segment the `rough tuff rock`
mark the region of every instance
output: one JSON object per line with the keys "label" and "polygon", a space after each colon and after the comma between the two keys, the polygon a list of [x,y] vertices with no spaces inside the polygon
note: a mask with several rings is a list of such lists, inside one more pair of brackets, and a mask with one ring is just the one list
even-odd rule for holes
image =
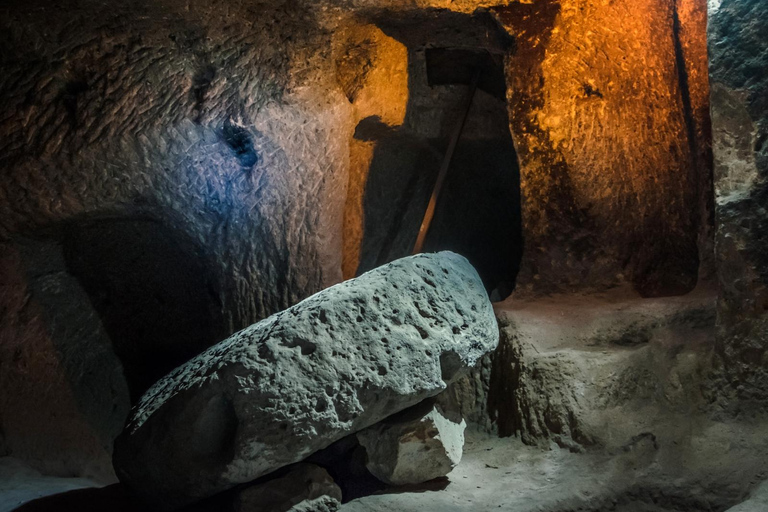
{"label": "rough tuff rock", "polygon": [[123,376],[124,370],[105,329],[85,290],[67,270],[61,246],[44,240],[18,239],[12,244],[0,244],[0,323],[0,455],[10,455],[25,462],[44,475],[69,476],[81,475],[111,483],[115,481],[111,463],[112,442],[121,431],[130,408],[129,393]]}
{"label": "rough tuff rock", "polygon": [[498,325],[480,278],[466,259],[449,251],[404,258],[323,291],[290,308],[231,336],[193,359],[155,384],[133,409],[125,431],[115,444],[114,464],[119,478],[144,500],[160,508],[171,509],[254,479],[299,460],[339,439],[439,393],[466,368],[473,365],[498,343]]}
{"label": "rough tuff rock", "polygon": [[493,432],[496,424],[489,413],[488,404],[489,391],[494,375],[494,355],[499,351],[498,347],[497,350],[484,356],[475,366],[455,381],[435,399],[437,404],[443,411],[450,411],[459,418],[465,419],[471,429],[475,429],[485,432]]}
{"label": "rough tuff rock", "polygon": [[524,252],[515,294],[539,295],[574,290],[605,289],[617,283],[630,283],[646,297],[685,293],[696,284],[700,257],[696,241],[701,241],[701,260],[711,251],[711,242],[697,233],[700,228],[706,231],[709,214],[704,199],[711,195],[710,164],[707,158],[708,98],[705,36],[707,3],[703,0],[619,0],[613,1],[539,0],[527,2],[506,2],[490,9],[508,31],[516,36],[516,49],[506,62],[510,126],[520,160]]}
{"label": "rough tuff rock", "polygon": [[[730,389],[742,400],[744,412],[754,412],[758,402],[763,410],[768,404],[768,235],[768,108],[768,25],[766,21],[764,3],[747,0],[733,0],[729,2],[711,2],[708,28],[710,63],[713,145],[717,224],[716,243],[720,294],[718,306],[718,347],[724,374],[732,386],[721,386]],[[728,408],[734,408],[738,402],[731,399]]]}
{"label": "rough tuff rock", "polygon": [[[135,399],[158,378],[221,339],[340,281],[342,209],[346,188],[351,108],[335,81],[329,48],[331,38],[316,2],[186,1],[74,3],[52,7],[45,2],[12,0],[3,3],[0,30],[2,118],[0,122],[0,267],[0,310],[4,315],[0,332],[0,403],[10,404],[0,418],[0,453],[11,453],[49,474],[88,475],[103,462],[111,478],[111,445],[128,412],[120,372],[109,373],[121,362]],[[20,237],[38,239],[80,250],[71,260],[84,256],[78,274],[61,268],[62,290],[83,288],[74,302],[56,302],[35,290],[45,267],[31,267],[31,259],[17,260],[12,242]],[[149,288],[158,270],[169,266],[189,279],[172,290],[196,289],[192,301],[206,302],[191,319],[174,300],[160,306],[154,293],[135,294],[137,288]],[[160,227],[143,231],[149,243],[134,248],[141,257],[135,265],[111,274],[116,262],[132,263],[118,248],[139,225]],[[100,338],[106,342],[97,356],[69,357]],[[132,381],[132,369],[161,368],[158,373]],[[143,319],[120,329],[126,311],[137,311]],[[128,269],[125,282],[135,293],[110,293]],[[109,276],[101,282],[75,282],[74,276]],[[103,362],[111,340],[120,360]],[[153,247],[170,244],[175,249],[158,254]],[[159,316],[166,322],[146,325],[143,321]],[[167,299],[168,288],[157,288],[160,300]],[[156,232],[173,234],[162,241],[151,235]],[[176,336],[163,336],[164,326],[175,330]],[[85,408],[88,392],[98,395]],[[180,252],[183,260],[165,258]],[[85,338],[72,333],[89,330]]]}
{"label": "rough tuff rock", "polygon": [[417,484],[448,475],[461,460],[464,442],[465,421],[454,422],[443,414],[437,407],[427,403],[427,407],[418,406],[401,414],[386,420],[357,434],[359,442],[366,449],[367,461],[366,466],[372,474],[387,484],[396,485]]}
{"label": "rough tuff rock", "polygon": [[234,512],[286,512],[290,510],[318,510],[314,506],[320,506],[328,501],[327,510],[335,503],[337,509],[342,497],[341,490],[336,484],[326,470],[313,464],[301,463],[289,468],[288,472],[281,476],[246,488],[238,492],[234,500]]}

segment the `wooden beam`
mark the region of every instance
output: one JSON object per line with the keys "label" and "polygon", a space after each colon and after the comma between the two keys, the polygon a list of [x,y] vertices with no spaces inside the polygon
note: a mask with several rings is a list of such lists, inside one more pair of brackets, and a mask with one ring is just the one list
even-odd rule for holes
{"label": "wooden beam", "polygon": [[438,176],[423,219],[420,228],[416,242],[413,249],[412,254],[416,254],[422,252],[424,242],[434,216],[435,211],[438,199],[457,144],[469,113],[478,84],[481,71],[478,68],[474,73],[466,96],[462,114],[455,127],[439,171]]}

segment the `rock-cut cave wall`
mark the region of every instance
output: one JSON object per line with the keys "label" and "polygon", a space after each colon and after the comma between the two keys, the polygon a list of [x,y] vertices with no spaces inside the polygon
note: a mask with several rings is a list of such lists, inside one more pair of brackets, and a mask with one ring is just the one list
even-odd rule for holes
{"label": "rock-cut cave wall", "polygon": [[[483,48],[505,55],[508,119],[519,165],[519,192],[509,193],[506,205],[521,211],[514,216],[522,225],[522,232],[498,230],[498,236],[510,237],[522,252],[516,294],[520,297],[558,292],[600,290],[629,283],[643,296],[679,295],[693,290],[700,278],[710,281],[714,270],[711,159],[706,40],[706,5],[704,0],[657,0],[605,2],[549,0],[540,2],[512,2],[476,10],[477,3],[460,2],[450,9],[424,9],[410,13],[404,22],[398,8],[363,10],[360,17],[374,25],[352,38],[351,50],[342,48],[342,62],[357,54],[364,71],[357,74],[358,95],[351,99],[357,120],[380,119],[387,134],[407,133],[407,138],[397,146],[400,159],[390,157],[389,194],[378,189],[371,193],[388,196],[390,209],[365,209],[366,181],[376,178],[377,153],[383,153],[384,140],[352,140],[351,177],[345,217],[345,276],[353,276],[359,262],[363,270],[371,267],[367,231],[386,230],[387,216],[397,210],[396,201],[412,184],[398,175],[412,166],[429,176],[429,164],[408,162],[408,146],[426,142],[419,133],[450,128],[460,101],[460,87],[450,102],[441,102],[439,87],[427,87],[414,57],[433,47]],[[397,226],[406,240],[418,221],[420,209],[406,210]],[[430,190],[424,185],[411,202],[419,205]],[[462,137],[473,138],[484,131],[474,125]],[[502,217],[504,207],[494,206]],[[508,258],[520,258],[513,250]]]}
{"label": "rock-cut cave wall", "polygon": [[[424,194],[466,85],[435,86],[421,82],[426,48],[456,47],[489,50],[505,65],[506,101],[480,90],[464,138],[471,150],[456,158],[465,172],[445,196],[458,205],[464,188],[475,187],[472,206],[493,242],[514,261],[492,263],[518,276],[518,294],[603,288],[629,282],[646,295],[687,292],[709,267],[709,190],[706,63],[703,0],[570,0],[527,3],[456,0],[448,6],[435,0],[404,1],[186,0],[57,3],[13,0],[0,7],[0,97],[0,415],[0,453],[19,457],[50,474],[107,474],[111,444],[131,401],[157,376],[202,347],[355,273],[363,256],[365,228],[392,222],[393,207],[369,207],[373,175],[399,197],[415,175]],[[394,169],[399,149],[431,164]],[[491,189],[472,165],[479,156],[486,170],[503,173]],[[447,216],[435,231],[450,240],[453,221]],[[419,223],[416,200],[403,222]],[[492,211],[479,202],[493,192]],[[501,213],[486,222],[488,211]]]}
{"label": "rock-cut cave wall", "polygon": [[725,406],[745,412],[754,412],[758,403],[763,409],[768,401],[768,235],[768,73],[768,28],[766,3],[753,0],[709,1],[709,42],[713,143],[717,225],[716,242],[719,285],[718,320],[717,338],[719,361],[728,385],[723,387],[731,399]]}
{"label": "rock-cut cave wall", "polygon": [[[348,142],[351,125],[349,103],[336,84],[330,55],[330,34],[314,5],[295,2],[206,1],[51,2],[5,2],[0,9],[0,41],[2,116],[0,120],[0,258],[3,262],[0,299],[0,453],[22,458],[45,472],[56,474],[111,473],[109,460],[113,436],[120,430],[128,405],[127,385],[135,398],[153,381],[180,362],[231,333],[341,280],[341,219],[347,179]],[[29,257],[30,243],[49,256]]]}
{"label": "rock-cut cave wall", "polygon": [[518,284],[518,296],[576,290],[597,290],[629,282],[644,297],[687,293],[696,285],[700,270],[704,278],[712,274],[711,176],[706,44],[706,5],[704,0],[654,0],[598,2],[580,0],[546,1],[492,7],[504,27],[517,39],[516,51],[507,63],[511,127],[521,161],[522,217],[525,248]]}

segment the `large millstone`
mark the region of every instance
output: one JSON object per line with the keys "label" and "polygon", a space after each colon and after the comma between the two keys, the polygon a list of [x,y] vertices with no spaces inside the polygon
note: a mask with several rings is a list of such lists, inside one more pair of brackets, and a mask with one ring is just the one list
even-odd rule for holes
{"label": "large millstone", "polygon": [[156,508],[173,509],[266,474],[296,462],[342,438],[442,391],[459,373],[497,346],[499,334],[494,314],[479,276],[464,257],[448,252],[404,258],[327,289],[282,312],[234,334],[177,369],[150,388],[131,413],[125,430],[115,443],[114,464],[119,477],[134,493]]}

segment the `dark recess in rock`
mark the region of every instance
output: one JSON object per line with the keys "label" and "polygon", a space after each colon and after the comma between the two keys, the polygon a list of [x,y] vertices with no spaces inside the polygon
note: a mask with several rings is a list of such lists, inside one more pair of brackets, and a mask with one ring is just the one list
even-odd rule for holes
{"label": "dark recess in rock", "polygon": [[[522,240],[519,234],[519,190],[515,189],[517,177],[513,144],[507,132],[507,140],[460,140],[425,247],[425,251],[451,250],[467,257],[477,269],[489,292],[498,287],[505,287],[504,297],[511,292],[521,251]],[[413,134],[401,133],[394,138],[379,141],[371,168],[364,204],[366,211],[374,214],[366,218],[360,273],[410,252],[440,164],[440,157],[407,140]],[[444,141],[426,140],[424,146],[446,147]],[[403,176],[393,180],[392,173],[398,165],[397,173]]]}
{"label": "dark recess in rock", "polygon": [[71,223],[64,229],[63,248],[67,268],[82,284],[111,339],[116,353],[122,362],[133,400],[137,399],[155,381],[177,366],[219,340],[225,335],[216,284],[198,248],[182,234],[157,221],[144,219],[107,219]]}
{"label": "dark recess in rock", "polygon": [[246,129],[235,124],[228,120],[224,125],[221,133],[224,141],[231,149],[243,168],[251,168],[258,162],[259,158],[257,153],[254,147],[252,137]]}
{"label": "dark recess in rock", "polygon": [[342,490],[343,502],[345,503],[360,497],[376,493],[385,489],[386,485],[371,474],[365,466],[366,460],[365,449],[360,445],[356,435],[352,434],[311,455],[307,461],[325,468]]}
{"label": "dark recess in rock", "polygon": [[515,38],[502,29],[489,11],[479,10],[470,15],[439,8],[393,10],[381,9],[369,11],[365,17],[378,26],[386,33],[409,47],[423,47],[429,45],[448,47],[485,48],[495,51],[505,51],[512,50],[516,44]]}
{"label": "dark recess in rock", "polygon": [[595,87],[588,83],[584,83],[582,86],[584,91],[585,96],[589,97],[593,97],[603,98],[603,95],[599,88]]}
{"label": "dark recess in rock", "polygon": [[474,72],[480,71],[478,83],[478,88],[498,98],[502,101],[506,101],[506,83],[504,73],[502,53],[492,53],[487,50],[477,50],[462,48],[426,48],[425,53],[429,86],[462,84],[467,86],[471,83]]}
{"label": "dark recess in rock", "polygon": [[[424,247],[425,252],[451,250],[467,257],[481,276],[488,292],[497,291],[495,297],[504,298],[513,290],[522,250],[518,159],[510,132],[507,111],[502,52],[514,44],[486,13],[467,15],[435,9],[413,13],[413,18],[403,18],[401,13],[392,13],[379,23],[382,30],[408,47],[408,102],[404,121],[400,127],[388,127],[374,116],[361,120],[355,131],[356,139],[376,142],[363,197],[364,225],[358,274],[397,258],[410,254],[453,129],[461,113],[460,108],[473,74],[480,70],[479,86],[462,136],[457,145]],[[418,21],[425,25],[417,31],[413,24]]]}
{"label": "dark recess in rock", "polygon": [[88,90],[88,85],[85,80],[72,80],[74,81],[67,82],[62,92],[61,100],[67,113],[67,118],[71,128],[77,128],[78,122],[77,111],[78,113],[78,100],[80,96]]}
{"label": "dark recess in rock", "polygon": [[211,64],[203,67],[197,72],[193,78],[193,84],[191,89],[191,93],[195,103],[194,109],[196,113],[195,118],[195,122],[199,124],[202,116],[202,112],[208,91],[212,82],[216,75],[216,70]]}

